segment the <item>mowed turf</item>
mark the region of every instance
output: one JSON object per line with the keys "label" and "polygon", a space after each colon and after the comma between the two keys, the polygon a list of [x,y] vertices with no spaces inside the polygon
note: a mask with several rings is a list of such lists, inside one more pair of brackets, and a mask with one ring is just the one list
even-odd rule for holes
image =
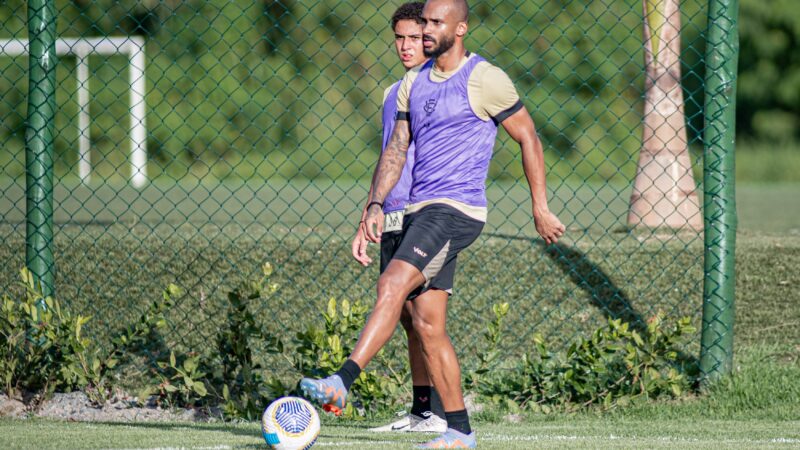
{"label": "mowed turf", "polygon": [[[717,449],[800,448],[800,348],[782,345],[756,345],[741,349],[736,358],[733,376],[715,385],[704,395],[675,402],[647,402],[621,409],[606,411],[589,410],[583,413],[568,415],[557,413],[547,415],[523,413],[517,417],[518,422],[510,423],[505,412],[489,409],[473,415],[473,424],[478,434],[480,447],[485,449],[664,448]],[[180,423],[83,423],[30,420],[0,420],[0,447],[11,449],[94,449],[102,448],[159,449],[171,448],[210,449],[265,448],[258,423],[220,423],[202,424]],[[321,435],[315,448],[380,449],[387,448],[406,449],[430,436],[411,434],[375,434],[366,429],[385,422],[388,417],[359,421],[337,419],[324,414]]]}
{"label": "mowed turf", "polygon": [[[266,180],[258,182],[179,182],[168,179],[157,179],[138,190],[127,184],[83,184],[73,179],[57,181],[54,191],[54,216],[56,224],[151,224],[168,223],[174,226],[187,222],[197,226],[204,224],[278,224],[289,227],[331,229],[351,233],[367,194],[367,180]],[[556,179],[548,181],[550,207],[574,233],[587,229],[610,231],[624,226],[632,185],[620,184],[603,184]],[[746,230],[799,234],[800,228],[800,183],[737,183],[737,198],[740,227]],[[501,181],[488,183],[487,195],[490,207],[487,230],[532,237],[536,234],[531,225],[529,192],[524,181],[514,182]],[[25,205],[24,180],[0,177],[0,222],[24,224]]]}
{"label": "mowed turf", "polygon": [[[480,424],[477,428],[480,434],[479,449],[554,449],[599,448],[609,449],[642,448],[672,449],[676,448],[707,449],[799,448],[800,444],[800,422],[691,420],[679,420],[660,423],[655,421],[587,419],[564,418],[556,421],[551,420],[511,425]],[[38,421],[23,422],[0,421],[0,444],[9,449],[243,449],[266,448],[257,424],[210,424],[206,425],[182,424],[87,424]],[[323,425],[316,448],[359,449],[408,449],[432,436],[409,434],[377,434],[366,431],[364,426],[337,425]]]}

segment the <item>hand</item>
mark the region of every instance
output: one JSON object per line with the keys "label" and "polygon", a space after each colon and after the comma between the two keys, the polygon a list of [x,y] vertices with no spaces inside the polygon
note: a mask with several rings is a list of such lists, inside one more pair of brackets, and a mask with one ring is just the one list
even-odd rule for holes
{"label": "hand", "polygon": [[382,208],[379,204],[372,204],[367,211],[364,227],[366,232],[365,234],[368,241],[376,243],[380,243],[384,222],[384,216]]}
{"label": "hand", "polygon": [[547,244],[557,243],[559,238],[565,233],[565,227],[557,217],[549,211],[546,211],[542,213],[534,213],[534,218],[535,226],[537,231]]}
{"label": "hand", "polygon": [[352,255],[362,266],[366,267],[372,263],[372,259],[367,255],[368,242],[365,235],[365,228],[364,226],[365,222],[360,222],[351,246],[352,248]]}

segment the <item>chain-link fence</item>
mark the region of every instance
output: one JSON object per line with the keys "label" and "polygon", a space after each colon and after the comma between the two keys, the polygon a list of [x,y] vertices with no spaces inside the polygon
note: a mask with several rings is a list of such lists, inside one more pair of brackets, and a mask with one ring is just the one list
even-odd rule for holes
{"label": "chain-link fence", "polygon": [[[117,0],[55,1],[54,47],[34,55],[40,35],[29,35],[29,20],[48,23],[46,1],[11,1],[0,4],[0,121],[0,224],[3,290],[12,286],[16,270],[26,264],[26,208],[50,194],[40,180],[54,173],[52,230],[56,294],[75,308],[92,313],[97,337],[134,318],[170,282],[187,290],[173,314],[171,340],[192,349],[207,343],[220,319],[225,291],[269,261],[275,266],[280,292],[260,310],[266,322],[290,335],[314,317],[330,297],[372,300],[377,269],[362,270],[349,256],[349,247],[380,149],[380,110],[383,90],[404,74],[393,49],[389,18],[400,2],[173,0],[147,1]],[[704,284],[702,217],[699,207],[704,120],[707,1],[674,1],[493,0],[473,3],[467,46],[509,73],[534,120],[546,151],[550,207],[569,228],[561,244],[546,246],[536,237],[518,146],[501,131],[488,178],[489,220],[481,238],[460,257],[449,327],[468,364],[493,303],[510,302],[513,310],[507,324],[520,351],[536,331],[561,343],[616,316],[640,325],[658,311],[700,320]],[[36,81],[54,77],[54,94],[39,100],[43,106],[52,102],[52,144],[37,150],[30,146],[40,128],[25,134],[34,56],[57,59]],[[33,222],[28,214],[28,231],[48,227],[47,216]],[[34,167],[42,153],[51,150],[53,162]],[[734,128],[729,116],[722,131],[729,139]],[[730,147],[718,140],[720,159]],[[43,251],[28,241],[28,253]]]}

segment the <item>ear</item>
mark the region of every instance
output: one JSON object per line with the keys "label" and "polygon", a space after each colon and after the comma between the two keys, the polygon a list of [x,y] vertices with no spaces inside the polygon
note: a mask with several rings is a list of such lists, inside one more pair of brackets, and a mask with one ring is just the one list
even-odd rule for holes
{"label": "ear", "polygon": [[457,24],[456,31],[456,35],[459,37],[463,37],[467,34],[468,30],[468,23],[466,22],[460,22]]}

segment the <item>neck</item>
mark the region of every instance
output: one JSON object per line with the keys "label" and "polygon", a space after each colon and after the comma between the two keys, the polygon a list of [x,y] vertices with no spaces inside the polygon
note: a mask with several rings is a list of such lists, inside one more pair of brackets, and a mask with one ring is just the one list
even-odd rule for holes
{"label": "neck", "polygon": [[466,50],[460,40],[457,40],[449,50],[438,57],[434,62],[434,67],[441,72],[449,72],[457,69],[462,60],[466,54]]}
{"label": "neck", "polygon": [[425,59],[423,62],[416,66],[413,66],[409,68],[406,68],[404,65],[404,71],[407,72],[411,70],[412,68],[417,67],[421,65],[426,63],[428,60],[429,59]]}

